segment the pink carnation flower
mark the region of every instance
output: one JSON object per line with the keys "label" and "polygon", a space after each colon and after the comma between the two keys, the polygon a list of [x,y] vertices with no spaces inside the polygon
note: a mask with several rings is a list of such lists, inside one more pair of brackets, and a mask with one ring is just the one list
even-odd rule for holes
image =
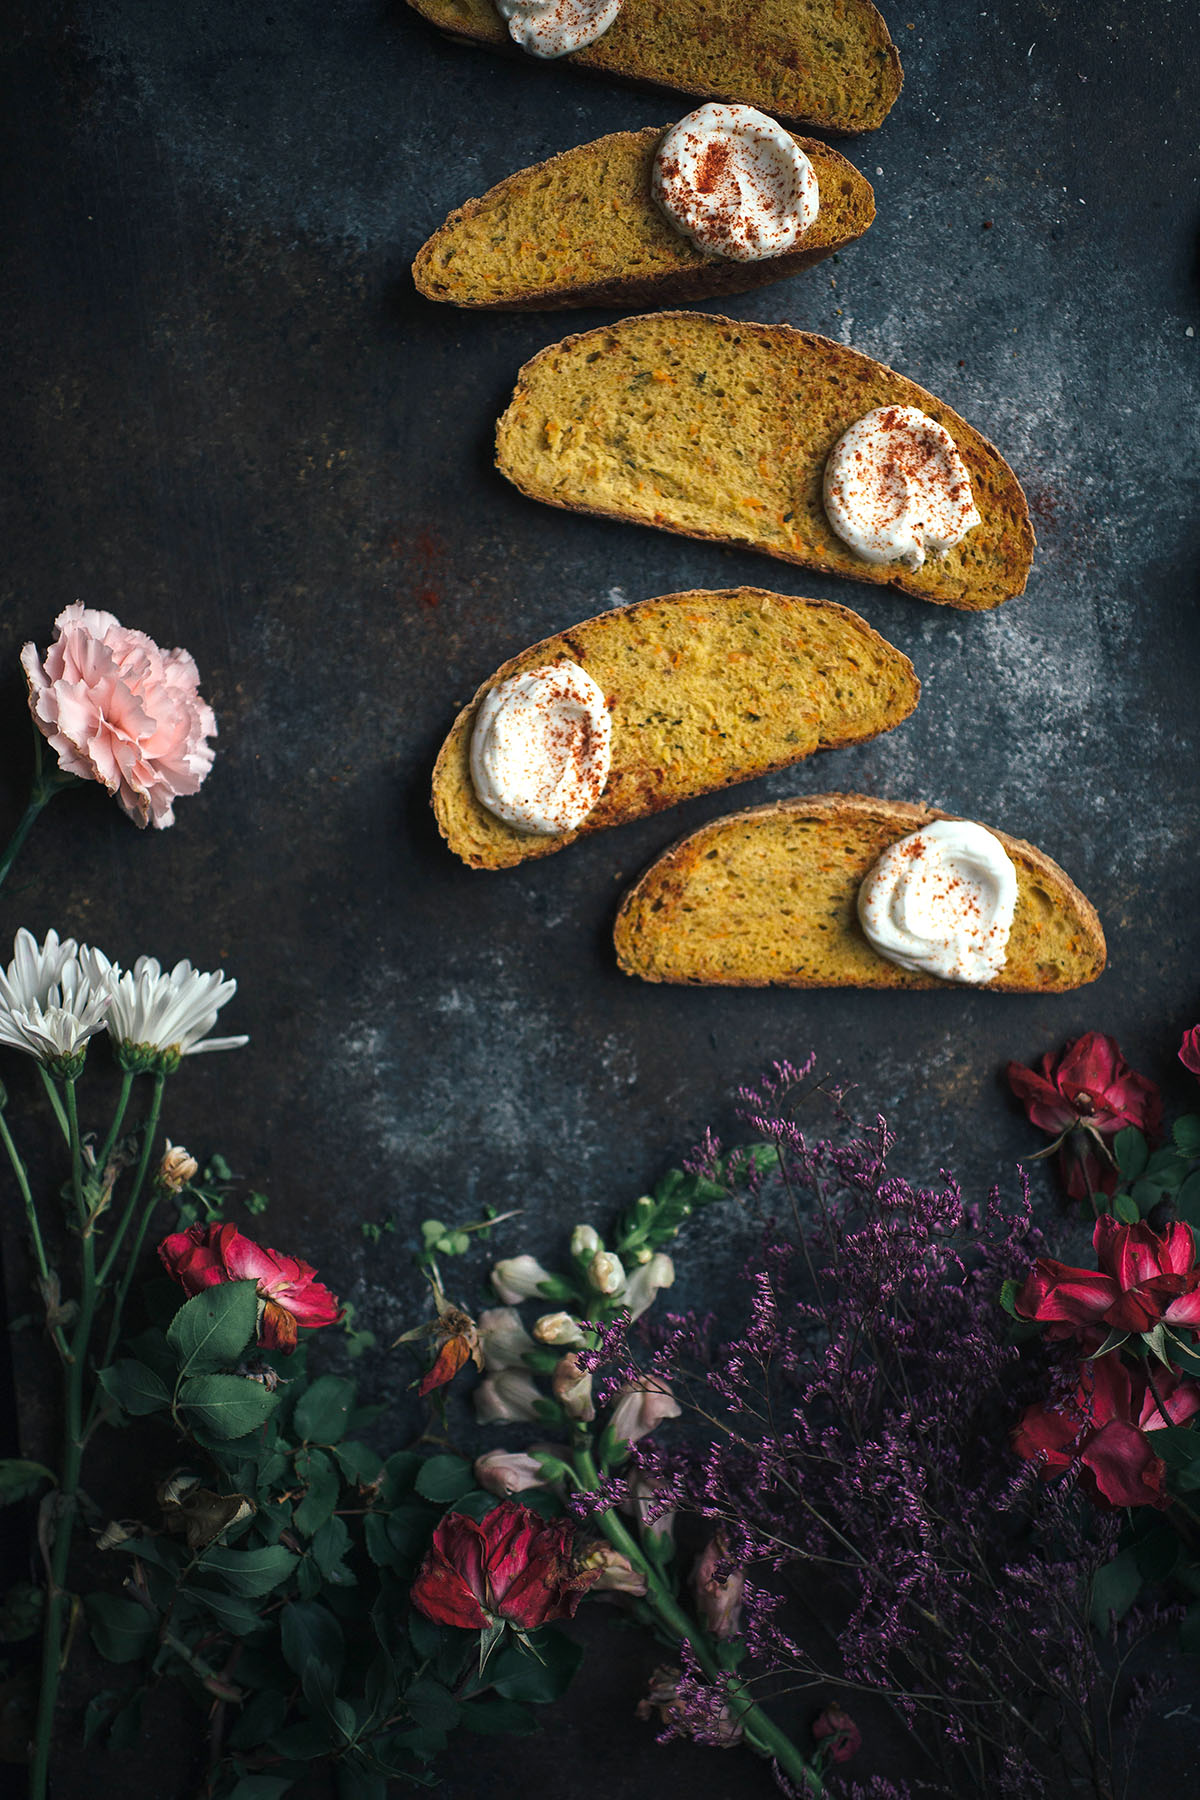
{"label": "pink carnation flower", "polygon": [[198,694],[198,667],[184,649],[164,651],[146,634],[122,626],[112,614],[75,602],[55,620],[58,637],[41,659],[34,644],[25,644],[20,657],[29,683],[31,713],[67,773],[102,783],[137,825],[164,828],[174,824],[173,799],[198,792],[212,765],[215,753],[207,740],[217,732],[213,710]]}

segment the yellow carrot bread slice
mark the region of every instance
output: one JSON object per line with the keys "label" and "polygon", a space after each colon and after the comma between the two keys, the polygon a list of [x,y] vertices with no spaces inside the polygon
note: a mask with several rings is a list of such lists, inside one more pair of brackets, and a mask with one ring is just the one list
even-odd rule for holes
{"label": "yellow carrot bread slice", "polygon": [[456,210],[420,250],[412,267],[416,288],[427,298],[466,307],[505,310],[552,310],[595,305],[623,306],[664,303],[737,293],[789,277],[862,236],[874,218],[874,195],[869,183],[843,156],[815,139],[796,138],[818,179],[819,214],[794,251],[756,262],[743,262],[703,252],[668,222],[650,194],[652,162],[666,128],[650,127],[640,131],[613,133],[520,171]]}
{"label": "yellow carrot bread slice", "polygon": [[[645,314],[566,338],[539,353],[521,369],[512,400],[497,425],[497,466],[523,493],[546,503],[745,547],[788,561],[869,582],[890,584],[929,601],[968,610],[987,610],[1024,591],[1035,542],[1025,497],[1017,478],[994,446],[936,397],[873,359],[821,336],[780,325],[746,324],[704,312]],[[967,469],[981,522],[944,555],[931,555],[920,569],[867,562],[832,532],[823,503],[823,472],[829,452],[850,425],[879,406],[918,407],[948,430]]]}
{"label": "yellow carrot bread slice", "polygon": [[[960,985],[903,969],[874,951],[857,922],[857,895],[863,879],[890,845],[936,820],[955,817],[931,808],[844,793],[798,798],[720,818],[682,840],[658,859],[624,898],[613,933],[621,969],[651,981],[706,985],[927,989]],[[1037,847],[994,831],[1017,869],[1018,897],[1004,968],[985,987],[1006,992],[1056,992],[1087,984],[1100,975],[1106,962],[1105,936],[1094,908],[1064,872]]]}
{"label": "yellow carrot bread slice", "polygon": [[[705,792],[763,775],[823,749],[867,740],[899,724],[916,706],[920,686],[909,660],[850,610],[833,603],[786,597],[754,588],[676,593],[610,611],[532,646],[497,670],[458,716],[436,761],[431,797],[439,829],[452,851],[473,868],[498,869],[555,852],[581,834],[634,820]],[[476,797],[468,762],[475,719],[484,695],[510,677],[563,660],[576,662],[605,694],[612,722],[610,773],[600,800],[578,831],[548,837],[519,832],[487,810]]]}
{"label": "yellow carrot bread slice", "polygon": [[[593,45],[563,57],[561,62],[591,72],[710,99],[745,102],[787,121],[834,131],[857,132],[878,128],[898,96],[903,78],[899,57],[882,16],[868,0],[755,0],[751,7],[734,0],[625,0],[614,23]],[[521,56],[492,0],[408,0],[413,9],[454,39]]]}

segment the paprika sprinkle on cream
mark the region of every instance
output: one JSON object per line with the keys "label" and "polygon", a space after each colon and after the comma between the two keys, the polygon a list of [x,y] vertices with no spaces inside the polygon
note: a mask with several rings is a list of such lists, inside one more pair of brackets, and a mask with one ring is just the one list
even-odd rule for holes
{"label": "paprika sprinkle on cream", "polygon": [[554,59],[589,46],[606,32],[618,16],[623,0],[496,0],[497,10],[508,25],[510,35],[519,47],[539,59]]}
{"label": "paprika sprinkle on cream", "polygon": [[914,407],[886,406],[868,413],[845,432],[829,455],[824,474],[824,504],[832,530],[868,563],[900,562],[915,572],[930,554],[945,553],[982,521],[974,503],[969,475],[950,434],[938,422]]}
{"label": "paprika sprinkle on cream", "polygon": [[858,894],[858,916],[865,935],[875,951],[902,968],[968,984],[981,985],[991,981],[1004,967],[1018,892],[1015,868],[1000,840],[983,826],[963,820],[939,820],[889,846],[865,878]]}
{"label": "paprika sprinkle on cream", "polygon": [[694,110],[666,133],[656,153],[651,174],[651,194],[671,224],[703,251],[738,261],[762,261],[790,250],[818,216],[819,184],[811,163],[789,132],[768,116],[747,105],[711,103]]}
{"label": "paprika sprinkle on cream", "polygon": [[517,830],[532,834],[552,835],[577,829],[594,808],[608,779],[611,756],[611,721],[603,691],[579,664],[566,660],[514,676],[489,690],[480,703],[471,740],[470,767],[475,793],[483,806]]}

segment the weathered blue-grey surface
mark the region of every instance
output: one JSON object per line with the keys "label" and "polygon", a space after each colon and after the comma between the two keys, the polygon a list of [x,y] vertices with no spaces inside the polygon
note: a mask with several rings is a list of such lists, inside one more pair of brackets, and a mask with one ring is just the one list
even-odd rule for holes
{"label": "weathered blue-grey surface", "polygon": [[[415,250],[451,207],[521,165],[605,131],[677,117],[680,103],[445,44],[398,2],[89,0],[20,10],[5,25],[3,313],[5,492],[0,661],[3,827],[22,804],[27,752],[15,653],[78,596],[195,653],[221,725],[217,770],[171,832],[142,838],[94,791],[57,801],[0,899],[0,939],[19,924],[77,932],[125,960],[144,950],[229,967],[243,987],[227,1018],[253,1045],[181,1076],[171,1135],[225,1155],[271,1193],[269,1240],[311,1256],[386,1343],[418,1303],[405,1240],[415,1218],[473,1216],[484,1199],[527,1209],[506,1247],[550,1242],[583,1215],[602,1221],[713,1123],[731,1128],[731,1091],[775,1057],[817,1052],[897,1124],[907,1173],[954,1167],[978,1191],[1037,1145],[1000,1083],[1001,1068],[1096,1026],[1182,1101],[1177,1035],[1200,1015],[1200,912],[1195,905],[1197,628],[1196,47],[1192,7],[1014,3],[983,11],[941,0],[888,11],[907,85],[883,130],[842,146],[876,186],[878,223],[836,263],[736,301],[728,311],[823,331],[891,363],[941,395],[996,441],[1027,487],[1041,543],[1026,597],[978,618],[725,550],[538,508],[491,470],[491,427],[522,361],[567,330],[611,315],[472,316],[419,302],[406,272]],[[850,602],[911,656],[925,686],[919,713],[890,737],[745,788],[738,800],[839,788],[933,802],[1033,839],[1064,865],[1101,910],[1112,966],[1096,988],[1059,998],[695,992],[640,986],[616,973],[608,932],[621,888],[672,838],[730,804],[702,801],[510,874],[469,874],[440,847],[426,803],[430,764],[457,707],[499,661],[532,640],[621,599],[747,580]],[[643,1794],[659,1766],[633,1763],[632,1677],[611,1680],[617,1723],[583,1699],[520,1758],[559,1782],[571,1733],[587,1737],[573,1793]],[[670,1777],[727,1797],[764,1791],[753,1765],[673,1748]],[[682,1296],[710,1300],[735,1280],[733,1224],[681,1257]],[[469,1747],[446,1793],[467,1796],[512,1753]],[[359,1226],[390,1217],[397,1231],[369,1250]],[[396,1362],[397,1430],[412,1422]]]}

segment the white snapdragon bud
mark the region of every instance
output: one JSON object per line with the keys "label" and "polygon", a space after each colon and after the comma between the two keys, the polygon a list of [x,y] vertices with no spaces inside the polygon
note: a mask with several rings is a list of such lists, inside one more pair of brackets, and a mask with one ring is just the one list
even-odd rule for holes
{"label": "white snapdragon bud", "polygon": [[488,1376],[476,1388],[473,1396],[477,1420],[483,1424],[515,1421],[530,1422],[538,1419],[537,1403],[544,1401],[544,1395],[528,1372],[510,1367]]}
{"label": "white snapdragon bud", "polygon": [[581,1260],[589,1259],[602,1249],[602,1242],[599,1235],[591,1225],[585,1223],[577,1226],[572,1235],[570,1247],[572,1257]]}
{"label": "white snapdragon bud", "polygon": [[479,1457],[474,1464],[475,1479],[480,1487],[502,1499],[532,1489],[548,1486],[548,1479],[538,1458],[527,1453],[493,1450]]}
{"label": "white snapdragon bud", "polygon": [[599,1293],[611,1298],[622,1292],[625,1284],[625,1273],[621,1261],[615,1254],[599,1251],[592,1258],[588,1266],[587,1277],[589,1284]]}
{"label": "white snapdragon bud", "polygon": [[675,1279],[675,1269],[670,1257],[662,1253],[657,1253],[644,1265],[636,1269],[629,1278],[622,1296],[623,1304],[629,1308],[631,1319],[636,1320],[646,1312],[661,1290],[672,1285]]}
{"label": "white snapdragon bud", "polygon": [[480,1347],[484,1358],[484,1368],[490,1374],[504,1369],[523,1366],[524,1355],[536,1348],[513,1306],[487,1309],[480,1314],[477,1323]]}
{"label": "white snapdragon bud", "polygon": [[556,1313],[544,1315],[537,1320],[533,1329],[534,1338],[540,1343],[556,1347],[577,1348],[587,1341],[579,1323],[568,1313],[561,1311]]}
{"label": "white snapdragon bud", "polygon": [[514,1306],[527,1299],[538,1296],[543,1284],[553,1283],[553,1276],[533,1256],[527,1254],[501,1261],[494,1266],[491,1276],[493,1287],[505,1305]]}
{"label": "white snapdragon bud", "polygon": [[570,1420],[588,1423],[596,1417],[592,1397],[592,1374],[580,1368],[575,1352],[568,1352],[557,1364],[552,1377],[552,1390],[555,1398],[561,1404]]}
{"label": "white snapdragon bud", "polygon": [[663,1421],[681,1416],[681,1409],[666,1383],[653,1376],[644,1376],[620,1391],[613,1404],[609,1419],[608,1430],[615,1444],[633,1444],[651,1432]]}

